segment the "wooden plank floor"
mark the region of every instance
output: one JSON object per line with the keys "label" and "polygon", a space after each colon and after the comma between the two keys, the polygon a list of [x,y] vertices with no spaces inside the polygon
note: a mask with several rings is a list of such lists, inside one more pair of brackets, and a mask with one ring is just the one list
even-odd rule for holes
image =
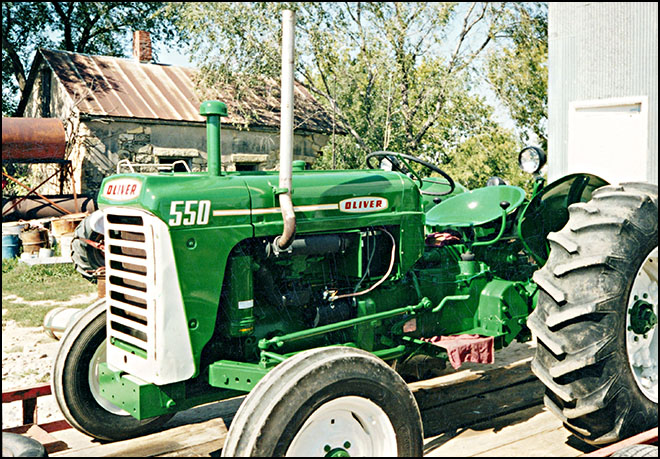
{"label": "wooden plank floor", "polygon": [[[496,365],[465,364],[457,373],[453,370],[434,378],[409,384],[420,407],[425,432],[424,457],[549,457],[576,457],[595,449],[571,436],[558,419],[544,408],[542,403],[543,387],[531,372],[529,363],[535,346],[521,344],[496,354]],[[170,420],[162,432],[126,441],[102,444],[71,429],[50,434],[69,445],[70,449],[50,454],[51,457],[191,456],[204,457],[218,456],[224,443],[228,426],[244,397],[209,404],[180,413]]]}

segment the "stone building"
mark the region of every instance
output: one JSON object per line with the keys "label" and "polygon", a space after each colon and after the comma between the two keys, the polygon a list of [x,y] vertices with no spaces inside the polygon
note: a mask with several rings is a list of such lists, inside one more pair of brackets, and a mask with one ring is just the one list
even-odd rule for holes
{"label": "stone building", "polygon": [[[54,117],[64,121],[67,134],[67,157],[72,161],[77,192],[95,197],[103,178],[117,172],[119,162],[126,159],[131,163],[156,164],[186,163],[177,165],[195,171],[206,170],[206,137],[205,118],[199,115],[200,102],[195,91],[196,69],[152,63],[149,35],[143,32],[135,32],[133,59],[120,58],[41,49],[37,51],[16,117]],[[241,116],[231,88],[214,89],[214,98],[227,104],[229,116],[222,119],[221,145],[223,170],[272,170],[278,167],[280,110],[279,87],[272,80],[259,89],[260,96],[241,102],[254,115],[249,120]],[[306,89],[296,83],[295,95],[294,160],[302,160],[311,165],[333,131],[332,116],[327,114]]]}

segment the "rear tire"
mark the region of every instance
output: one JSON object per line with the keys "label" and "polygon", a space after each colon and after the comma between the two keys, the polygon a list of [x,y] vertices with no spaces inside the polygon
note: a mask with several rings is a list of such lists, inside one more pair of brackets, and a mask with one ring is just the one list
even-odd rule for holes
{"label": "rear tire", "polygon": [[238,456],[243,457],[256,456],[267,457],[286,456],[323,456],[348,454],[352,456],[421,456],[423,452],[423,439],[421,417],[415,400],[404,381],[381,360],[366,351],[345,347],[329,347],[305,351],[288,359],[269,372],[255,387],[246,398],[232,422],[222,454],[226,457]]}
{"label": "rear tire", "polygon": [[114,441],[132,438],[148,434],[156,431],[173,416],[169,414],[139,421],[101,397],[96,377],[98,364],[105,362],[106,324],[106,306],[105,299],[101,299],[87,308],[75,325],[69,329],[62,339],[53,370],[52,391],[65,418],[76,429],[97,439]]}
{"label": "rear tire", "polygon": [[91,282],[96,282],[96,278],[93,273],[98,269],[105,266],[105,255],[103,251],[91,245],[88,241],[103,243],[104,235],[97,232],[92,229],[91,220],[90,216],[86,216],[76,228],[74,233],[74,237],[71,244],[71,257],[74,263],[76,270]]}
{"label": "rear tire", "polygon": [[[619,186],[606,186],[594,191],[591,202],[570,205],[568,224],[560,231],[549,235],[551,250],[547,264],[533,276],[540,289],[536,310],[529,316],[528,325],[537,338],[538,346],[531,368],[546,387],[545,403],[547,408],[558,416],[572,433],[588,443],[596,445],[609,443],[626,438],[657,425],[658,297],[657,279],[658,213],[658,194],[656,185],[633,183]],[[634,328],[630,322],[634,316],[636,320]]]}

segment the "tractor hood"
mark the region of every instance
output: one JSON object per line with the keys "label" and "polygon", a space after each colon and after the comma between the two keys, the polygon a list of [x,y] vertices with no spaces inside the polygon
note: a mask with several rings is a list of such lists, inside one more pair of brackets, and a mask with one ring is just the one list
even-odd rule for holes
{"label": "tractor hood", "polygon": [[[125,174],[117,175],[104,179],[98,199],[99,207],[115,206],[138,207],[150,211],[169,225],[170,229],[202,227],[206,228],[253,224],[255,236],[271,235],[283,228],[278,196],[278,172],[254,172],[249,174],[234,173],[218,176],[203,174]],[[355,228],[357,219],[364,221],[364,226],[392,224],[406,214],[421,214],[420,196],[413,181],[401,174],[376,170],[352,171],[294,171],[292,200],[298,221],[298,232],[327,231]]]}

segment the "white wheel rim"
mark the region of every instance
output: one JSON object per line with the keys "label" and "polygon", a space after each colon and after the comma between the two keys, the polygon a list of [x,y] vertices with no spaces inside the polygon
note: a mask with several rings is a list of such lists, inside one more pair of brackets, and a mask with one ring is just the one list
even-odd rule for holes
{"label": "white wheel rim", "polygon": [[396,435],[394,428],[386,413],[376,404],[368,399],[355,396],[345,396],[333,400],[322,405],[310,416],[296,435],[287,451],[286,456],[305,457],[341,456],[392,457],[397,456],[397,448]]}
{"label": "white wheel rim", "polygon": [[106,340],[103,340],[102,344],[96,350],[90,362],[89,367],[88,379],[91,392],[96,402],[104,409],[115,415],[128,416],[129,413],[116,406],[101,396],[100,393],[101,393],[99,379],[100,374],[99,369],[99,364],[107,362],[106,353]]}
{"label": "white wheel rim", "polygon": [[656,247],[647,257],[635,277],[631,291],[626,316],[626,344],[628,361],[636,382],[639,388],[647,398],[656,403],[658,399],[658,327],[657,323],[645,333],[637,333],[632,329],[631,314],[634,305],[639,301],[643,301],[651,305],[656,318],[658,317],[658,248]]}

